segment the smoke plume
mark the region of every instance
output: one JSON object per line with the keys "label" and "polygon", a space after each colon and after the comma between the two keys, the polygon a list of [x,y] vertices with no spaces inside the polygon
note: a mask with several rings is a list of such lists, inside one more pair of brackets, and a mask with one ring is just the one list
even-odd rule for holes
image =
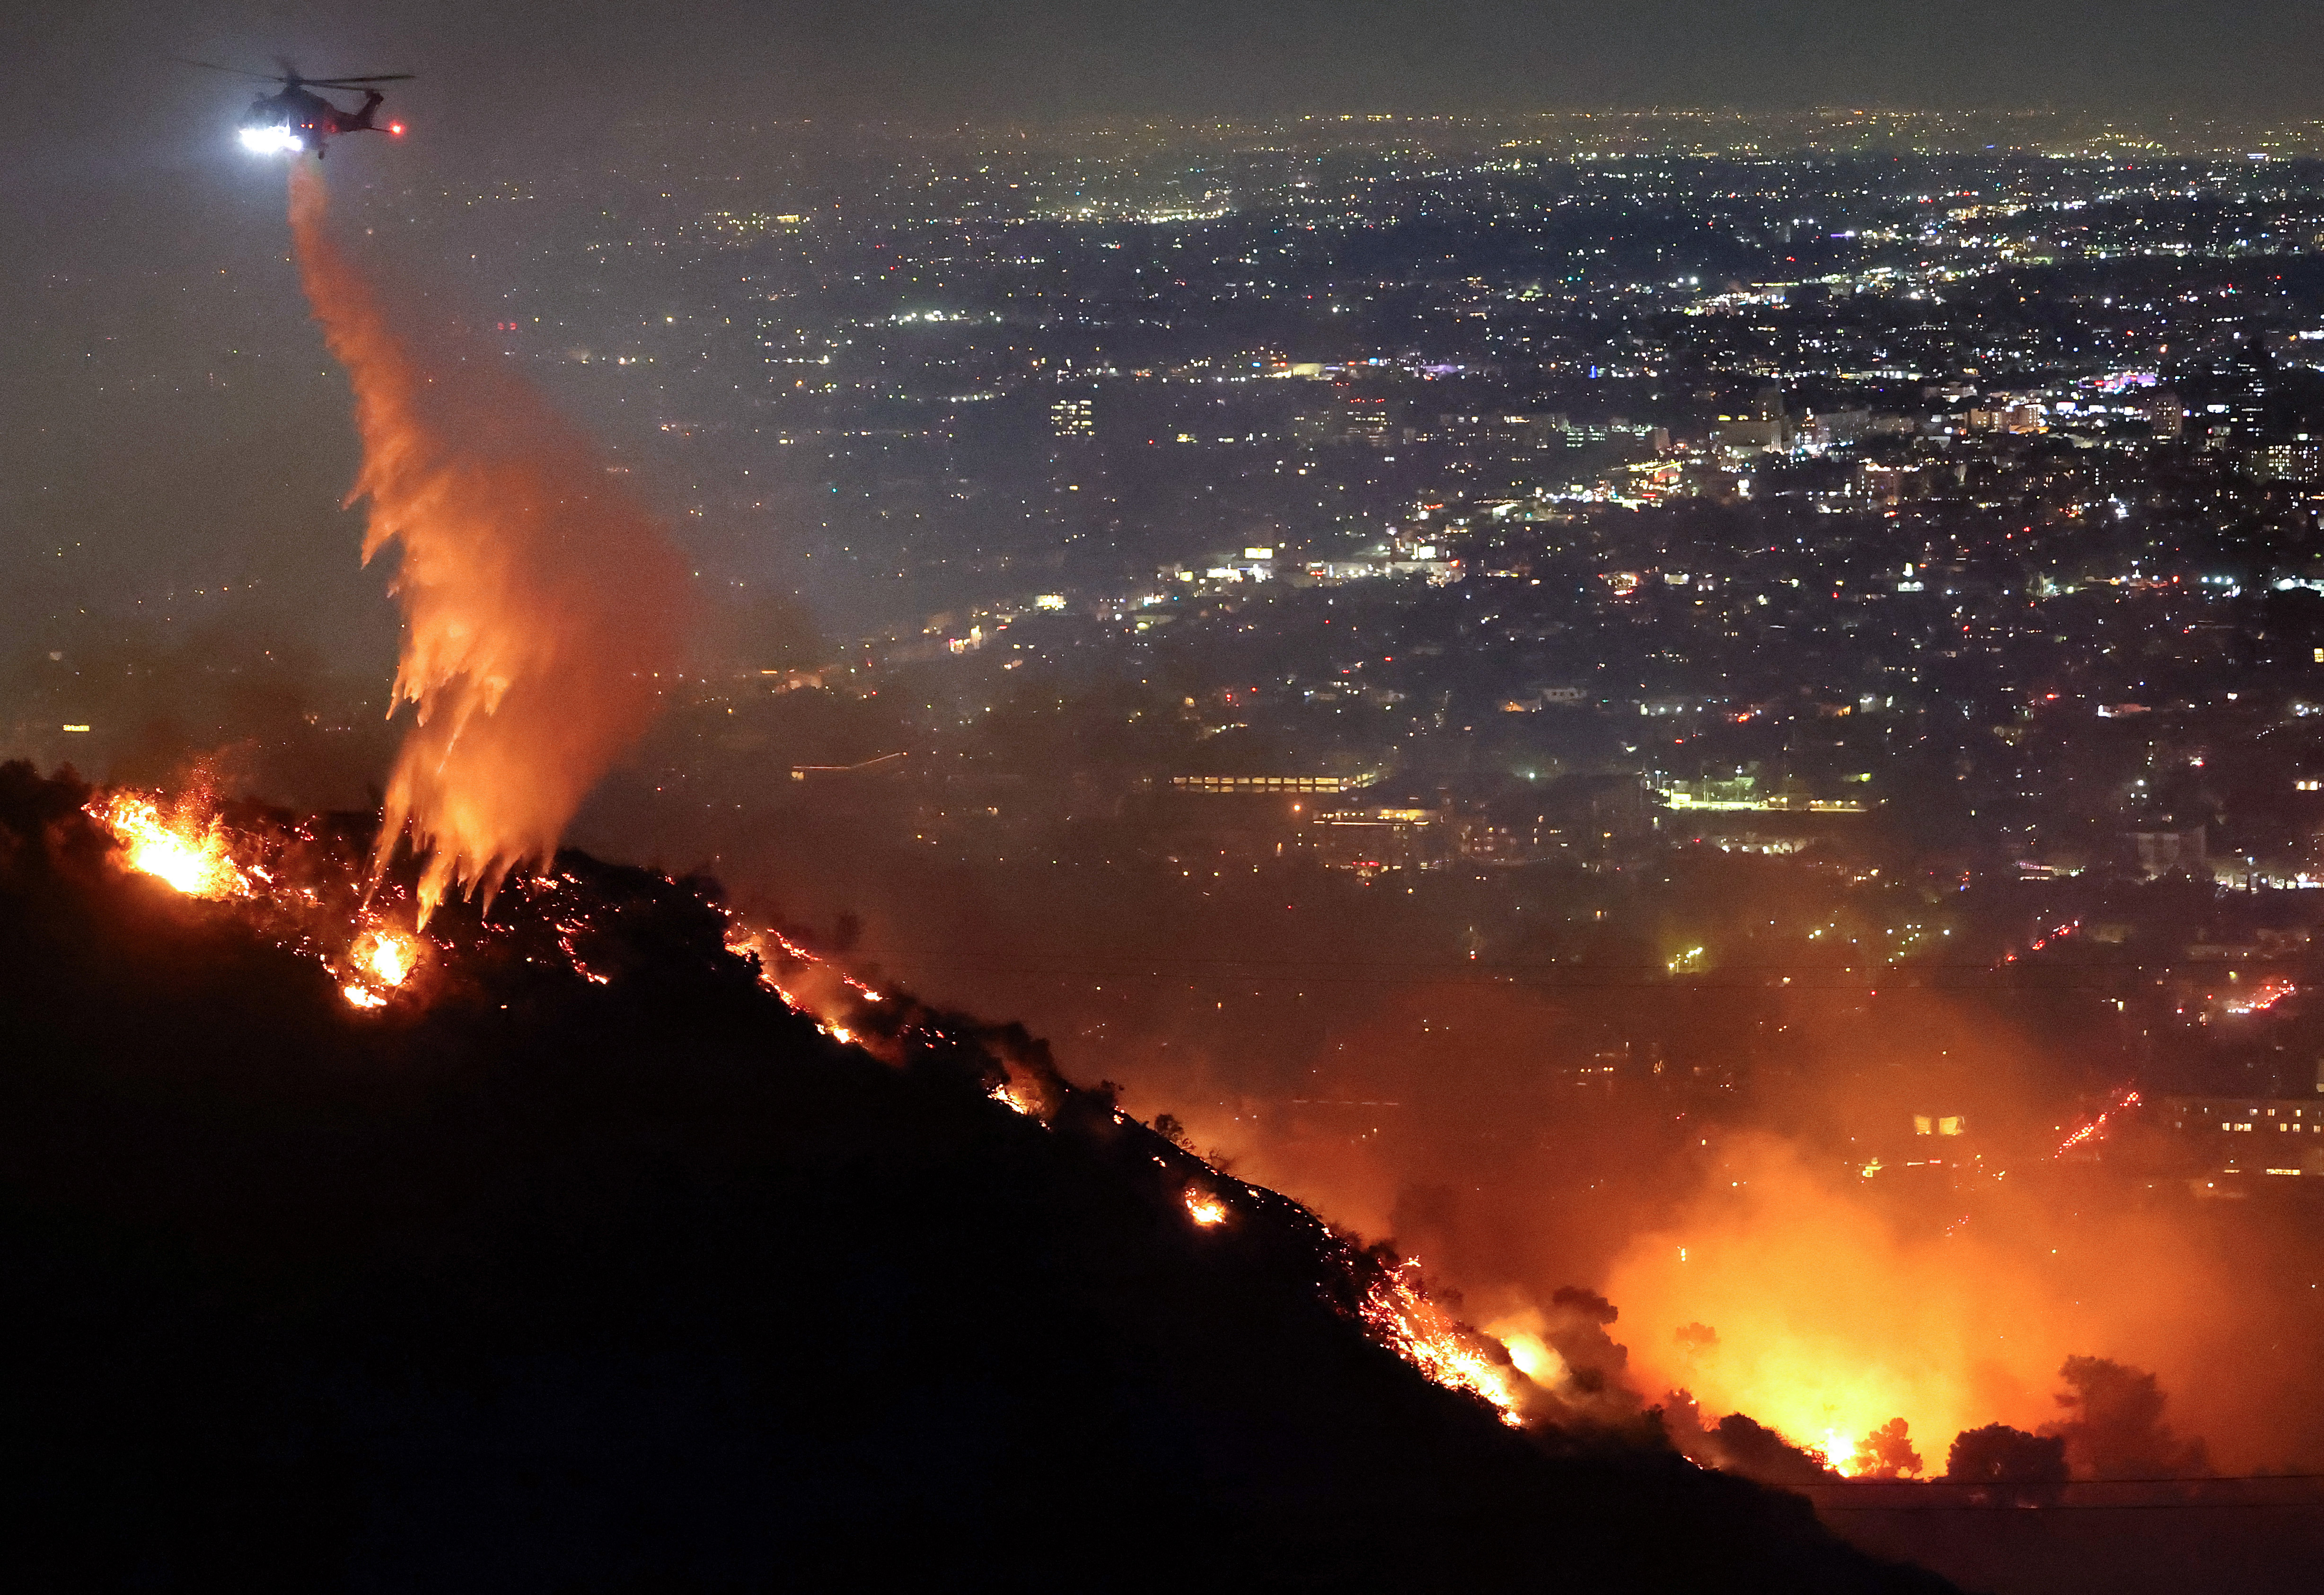
{"label": "smoke plume", "polygon": [[314,314],[350,377],[364,459],[348,502],[368,501],[364,560],[395,541],[401,556],[393,587],[406,622],[392,703],[411,702],[418,713],[388,784],[375,872],[405,834],[428,859],[420,887],[422,917],[450,890],[490,895],[512,867],[548,858],[588,789],[651,720],[661,680],[679,659],[684,574],[675,548],[645,511],[615,485],[586,443],[552,415],[532,389],[499,368],[504,355],[432,329],[424,337],[404,325],[327,232],[324,184],[309,164],[293,166],[290,211],[298,262]]}

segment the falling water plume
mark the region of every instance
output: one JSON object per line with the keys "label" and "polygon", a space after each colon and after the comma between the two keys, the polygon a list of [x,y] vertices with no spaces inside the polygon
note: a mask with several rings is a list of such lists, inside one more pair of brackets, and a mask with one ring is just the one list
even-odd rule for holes
{"label": "falling water plume", "polygon": [[327,232],[325,184],[309,163],[292,167],[290,214],[299,267],[315,316],[351,381],[364,461],[347,502],[368,502],[364,560],[398,542],[401,559],[392,587],[406,622],[391,708],[410,701],[417,715],[390,777],[374,870],[376,878],[405,834],[426,859],[419,891],[421,922],[449,890],[491,896],[512,868],[548,858],[589,788],[648,724],[679,658],[685,576],[675,547],[651,517],[613,482],[591,449],[528,385],[502,369],[502,353],[404,325]]}

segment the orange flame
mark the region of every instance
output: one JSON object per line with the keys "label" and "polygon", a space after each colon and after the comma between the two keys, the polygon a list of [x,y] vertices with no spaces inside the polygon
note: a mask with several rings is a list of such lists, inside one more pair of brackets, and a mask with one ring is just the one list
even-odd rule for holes
{"label": "orange flame", "polygon": [[368,500],[365,562],[392,540],[401,547],[394,589],[407,622],[392,702],[415,704],[418,716],[390,778],[374,880],[406,832],[429,857],[419,889],[420,924],[450,890],[491,897],[512,868],[548,858],[587,790],[652,718],[660,680],[677,665],[685,581],[677,551],[645,512],[613,484],[584,442],[551,416],[536,394],[479,349],[433,359],[392,321],[381,299],[327,233],[323,180],[306,163],[291,167],[290,222],[303,283],[332,352],[349,371],[364,461],[348,501]]}
{"label": "orange flame", "polygon": [[124,862],[131,869],[157,877],[187,896],[217,900],[248,894],[249,881],[231,857],[223,826],[215,820],[198,825],[181,813],[175,820],[165,820],[154,802],[133,793],[118,793],[93,811],[124,845]]}
{"label": "orange flame", "polygon": [[1644,1392],[1689,1391],[1706,1415],[1744,1412],[1848,1472],[1879,1465],[1864,1439],[1897,1417],[1940,1451],[1954,1434],[1997,1421],[2031,1431],[2053,1419],[2056,1369],[2084,1346],[2176,1376],[2198,1360],[2232,1283],[2199,1233],[2162,1212],[2137,1211],[2060,1215],[2040,1190],[1997,1181],[1978,1192],[1981,1222],[1937,1227],[1871,1200],[1862,1182],[1775,1138],[1752,1134],[1730,1141],[1720,1175],[1674,1210],[1674,1228],[1634,1235],[1609,1272],[1605,1294],[1621,1304],[1632,1378]]}
{"label": "orange flame", "polygon": [[418,936],[384,925],[372,924],[362,929],[346,956],[350,977],[342,986],[342,994],[355,1007],[370,1009],[384,1006],[390,994],[404,986],[417,970],[423,957],[424,945]]}
{"label": "orange flame", "polygon": [[206,799],[198,794],[180,799],[167,814],[161,801],[131,790],[92,798],[85,808],[121,844],[124,867],[153,876],[191,898],[239,901],[277,932],[285,945],[295,945],[329,968],[347,1002],[359,1009],[381,1009],[391,994],[406,986],[427,956],[429,944],[417,935],[387,924],[377,908],[358,908],[344,933],[334,928],[335,915],[310,879],[303,885],[281,879],[268,866],[269,844],[258,835],[235,832],[217,816],[203,817]]}
{"label": "orange flame", "polygon": [[1020,1093],[1010,1083],[1005,1082],[992,1086],[987,1093],[989,1098],[1024,1116],[1037,1118],[1040,1117],[1037,1104],[1030,1097]]}
{"label": "orange flame", "polygon": [[1419,1282],[1417,1263],[1410,1260],[1382,1273],[1370,1286],[1360,1312],[1374,1336],[1437,1384],[1481,1397],[1497,1409],[1504,1422],[1515,1427],[1522,1424],[1518,1388],[1511,1369],[1491,1360],[1476,1336],[1466,1332],[1427,1295]]}
{"label": "orange flame", "polygon": [[358,943],[355,954],[357,963],[383,985],[392,988],[401,985],[409,976],[417,963],[418,950],[415,939],[386,928],[373,931]]}
{"label": "orange flame", "polygon": [[1185,1205],[1194,1222],[1200,1227],[1213,1227],[1223,1223],[1229,1216],[1229,1210],[1223,1202],[1214,1195],[1196,1188],[1189,1188],[1185,1194]]}

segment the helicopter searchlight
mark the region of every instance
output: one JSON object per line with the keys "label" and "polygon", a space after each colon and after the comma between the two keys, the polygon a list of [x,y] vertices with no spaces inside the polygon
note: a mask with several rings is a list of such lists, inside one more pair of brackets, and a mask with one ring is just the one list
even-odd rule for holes
{"label": "helicopter searchlight", "polygon": [[303,149],[302,140],[288,127],[281,125],[255,125],[242,127],[239,136],[243,148],[255,154],[297,153]]}

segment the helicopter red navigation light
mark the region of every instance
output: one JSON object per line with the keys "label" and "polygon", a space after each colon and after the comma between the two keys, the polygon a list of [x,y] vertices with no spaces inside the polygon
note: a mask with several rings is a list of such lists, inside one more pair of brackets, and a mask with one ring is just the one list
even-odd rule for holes
{"label": "helicopter red navigation light", "polygon": [[399,121],[391,123],[389,126],[389,131],[392,135],[401,136],[405,131],[405,124]]}

